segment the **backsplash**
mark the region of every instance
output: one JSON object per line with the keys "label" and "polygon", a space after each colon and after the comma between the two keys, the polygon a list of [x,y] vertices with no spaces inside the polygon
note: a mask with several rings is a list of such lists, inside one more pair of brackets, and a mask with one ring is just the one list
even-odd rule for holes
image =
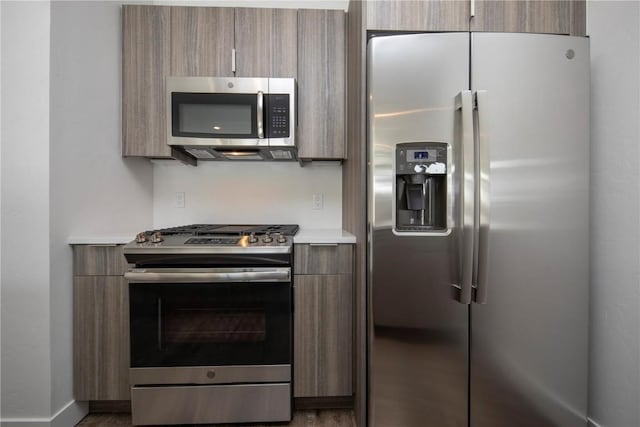
{"label": "backsplash", "polygon": [[[342,169],[338,162],[314,163],[301,167],[295,162],[200,162],[198,167],[190,167],[174,161],[153,161],[153,227],[157,228],[197,223],[295,223],[304,228],[341,228],[341,191]],[[181,204],[181,193],[184,193],[184,207],[175,207]]]}

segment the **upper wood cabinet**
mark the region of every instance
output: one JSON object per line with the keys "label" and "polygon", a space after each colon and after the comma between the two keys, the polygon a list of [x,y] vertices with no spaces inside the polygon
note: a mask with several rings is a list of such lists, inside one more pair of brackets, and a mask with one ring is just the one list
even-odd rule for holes
{"label": "upper wood cabinet", "polygon": [[[123,156],[137,156],[155,158],[170,158],[177,154],[166,143],[166,122],[165,77],[174,76],[295,77],[298,83],[297,134],[299,159],[308,160],[316,159],[329,160],[345,158],[345,12],[337,10],[305,10],[283,9],[139,6],[125,5],[123,9]],[[234,70],[233,52],[235,52],[235,75]]]}
{"label": "upper wood cabinet", "polygon": [[123,133],[122,150],[123,156],[133,156],[167,158],[171,156],[171,148],[166,144],[165,105],[165,76],[169,74],[170,42],[170,7],[128,5],[123,7],[123,70],[122,95]]}
{"label": "upper wood cabinet", "polygon": [[232,76],[232,51],[234,47],[234,10],[230,8],[205,8],[183,7],[171,7],[171,64],[169,76]]}
{"label": "upper wood cabinet", "polygon": [[581,2],[570,0],[476,0],[476,14],[471,20],[471,31],[514,32],[550,33],[559,34],[575,34],[572,14],[578,11]]}
{"label": "upper wood cabinet", "polygon": [[366,28],[372,30],[401,31],[475,31],[498,32],[523,32],[585,35],[585,13],[586,5],[585,0],[475,0],[475,16],[471,17],[470,1],[432,0],[369,0],[366,5]]}
{"label": "upper wood cabinet", "polygon": [[433,0],[368,0],[366,7],[366,28],[373,30],[406,31],[469,31],[469,23],[470,5],[469,1]]}
{"label": "upper wood cabinet", "polygon": [[297,18],[297,10],[289,9],[262,9],[236,8],[235,14],[236,77],[297,77],[297,33],[298,29]]}
{"label": "upper wood cabinet", "polygon": [[298,158],[303,159],[341,159],[345,157],[346,77],[346,52],[345,15],[343,11],[335,10],[299,10],[298,15]]}

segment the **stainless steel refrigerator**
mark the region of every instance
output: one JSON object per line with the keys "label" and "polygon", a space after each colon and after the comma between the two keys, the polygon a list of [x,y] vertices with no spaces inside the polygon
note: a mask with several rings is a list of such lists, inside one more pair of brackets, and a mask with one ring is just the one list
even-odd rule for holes
{"label": "stainless steel refrigerator", "polygon": [[373,37],[368,43],[368,221],[369,371],[368,424],[373,426],[500,427],[585,426],[587,400],[588,270],[589,60],[588,38],[535,34],[481,33],[433,33]]}

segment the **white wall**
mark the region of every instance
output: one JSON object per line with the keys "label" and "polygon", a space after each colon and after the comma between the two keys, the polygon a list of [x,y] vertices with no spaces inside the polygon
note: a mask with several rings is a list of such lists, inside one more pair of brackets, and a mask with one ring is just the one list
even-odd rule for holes
{"label": "white wall", "polygon": [[[295,223],[307,228],[341,228],[341,166],[335,162],[327,163],[318,162],[301,168],[296,162],[244,162],[231,164],[227,162],[200,162],[197,168],[166,161],[154,163],[154,227],[163,227],[199,223]],[[313,194],[323,194],[323,210],[312,209]],[[185,208],[175,208],[175,192],[185,192]]]}
{"label": "white wall", "polygon": [[594,424],[604,427],[640,427],[640,178],[639,174],[640,152],[640,3],[636,1],[587,1],[587,32],[591,37],[592,78],[591,121],[592,147],[592,170],[591,179],[592,193],[591,286],[590,417]]}
{"label": "white wall", "polygon": [[52,408],[54,412],[73,400],[72,291],[72,251],[66,240],[72,235],[121,234],[134,236],[137,231],[150,228],[152,221],[152,195],[153,177],[151,164],[145,159],[121,159],[121,6],[115,2],[56,2],[51,2],[51,148],[50,152],[51,296],[51,320]]}
{"label": "white wall", "polygon": [[0,391],[1,417],[3,423],[16,418],[48,418],[51,412],[50,392],[51,388],[49,282],[49,90],[49,48],[50,2],[33,2],[23,3],[3,1],[0,5],[2,41],[2,117],[1,194],[2,198],[1,229],[1,322],[2,335],[1,358],[2,382]]}

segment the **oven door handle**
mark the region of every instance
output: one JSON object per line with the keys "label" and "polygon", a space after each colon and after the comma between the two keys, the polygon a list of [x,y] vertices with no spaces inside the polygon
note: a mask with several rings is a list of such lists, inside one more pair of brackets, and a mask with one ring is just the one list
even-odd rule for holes
{"label": "oven door handle", "polygon": [[130,282],[141,283],[219,283],[242,282],[289,282],[291,279],[291,273],[290,268],[271,268],[267,269],[249,269],[225,271],[218,269],[181,270],[177,271],[173,269],[131,269],[124,274],[125,279]]}

